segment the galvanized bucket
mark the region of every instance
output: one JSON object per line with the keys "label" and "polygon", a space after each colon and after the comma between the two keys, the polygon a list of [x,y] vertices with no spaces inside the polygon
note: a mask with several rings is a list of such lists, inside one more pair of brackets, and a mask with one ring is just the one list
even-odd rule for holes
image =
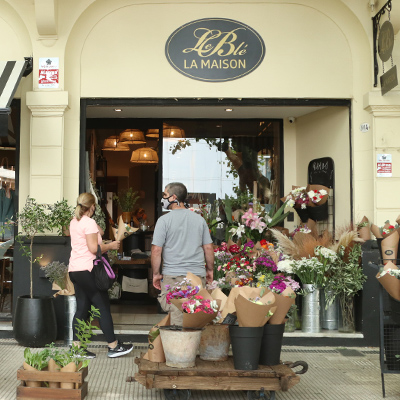
{"label": "galvanized bucket", "polygon": [[199,351],[200,359],[208,361],[224,361],[228,359],[228,355],[230,344],[229,325],[223,325],[219,324],[215,325],[211,324],[206,326],[202,332],[201,337]]}
{"label": "galvanized bucket", "polygon": [[73,341],[73,319],[76,312],[76,298],[73,294],[68,296],[64,296],[64,309],[65,313],[64,336],[64,344],[69,345],[71,345]]}
{"label": "galvanized bucket", "polygon": [[320,332],[321,328],[321,306],[320,295],[321,290],[317,287],[311,284],[303,284],[303,289],[309,293],[304,295],[302,301],[302,331],[309,333],[316,333]]}
{"label": "galvanized bucket", "polygon": [[330,291],[323,290],[321,294],[321,304],[322,312],[321,325],[322,329],[331,330],[338,330],[338,317],[339,313],[338,300],[335,298],[331,304],[326,308],[327,303],[326,300]]}

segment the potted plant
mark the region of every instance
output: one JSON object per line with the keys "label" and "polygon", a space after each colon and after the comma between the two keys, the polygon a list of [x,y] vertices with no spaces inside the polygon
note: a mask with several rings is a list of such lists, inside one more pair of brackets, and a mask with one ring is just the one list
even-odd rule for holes
{"label": "potted plant", "polygon": [[63,199],[62,201],[54,203],[54,205],[50,205],[49,208],[51,211],[50,218],[48,222],[51,227],[56,230],[57,234],[60,236],[69,236],[69,226],[70,222],[73,217],[74,213],[74,208],[68,204],[67,200]]}
{"label": "potted plant", "polygon": [[64,263],[57,261],[53,261],[45,266],[41,266],[41,268],[44,272],[47,279],[48,278],[51,283],[57,285],[58,288],[53,286],[54,290],[62,289],[60,290],[66,289],[67,285],[67,281],[68,267]]}
{"label": "potted plant", "polygon": [[133,188],[129,188],[127,189],[121,190],[118,194],[113,196],[113,200],[115,200],[120,208],[122,213],[122,217],[125,223],[130,223],[131,214],[134,210],[134,206],[139,198],[138,192],[133,190]]}
{"label": "potted plant", "polygon": [[[33,258],[33,245],[34,239],[39,233],[43,233],[48,229],[53,227],[51,223],[49,206],[45,204],[38,204],[35,199],[28,197],[26,203],[22,210],[17,214],[16,219],[20,232],[16,239],[20,245],[20,249],[29,260],[30,280],[30,295],[20,296],[17,299],[14,318],[13,328],[14,336],[18,343],[27,347],[42,347],[47,343],[55,341],[57,333],[56,317],[52,297],[44,296],[34,296],[33,291],[33,264],[39,261],[43,256]],[[26,240],[29,245],[26,245]]]}
{"label": "potted plant", "polygon": [[[24,370],[31,371],[40,371],[47,367],[49,359],[49,353],[50,355],[49,349],[44,349],[44,350],[33,353],[29,347],[24,350],[24,361],[23,366]],[[25,383],[27,387],[41,387],[43,382],[38,381],[26,381]]]}

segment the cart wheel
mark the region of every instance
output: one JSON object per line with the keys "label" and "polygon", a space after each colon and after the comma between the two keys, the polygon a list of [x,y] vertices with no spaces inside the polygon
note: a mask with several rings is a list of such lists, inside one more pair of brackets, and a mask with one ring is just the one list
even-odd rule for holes
{"label": "cart wheel", "polygon": [[262,387],[260,391],[247,391],[247,400],[275,400],[275,391],[266,391],[270,394],[267,394]]}
{"label": "cart wheel", "polygon": [[189,399],[191,395],[191,390],[187,389],[181,389],[183,390],[175,389],[164,389],[164,395],[166,400],[189,400]]}

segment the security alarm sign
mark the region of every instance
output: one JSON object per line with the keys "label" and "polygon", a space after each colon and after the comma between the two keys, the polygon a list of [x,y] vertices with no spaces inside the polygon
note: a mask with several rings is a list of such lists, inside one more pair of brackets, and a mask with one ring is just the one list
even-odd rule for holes
{"label": "security alarm sign", "polygon": [[39,75],[38,88],[59,88],[59,58],[57,57],[53,58],[49,57],[50,58],[39,58]]}
{"label": "security alarm sign", "polygon": [[392,155],[390,154],[377,154],[377,177],[392,177]]}

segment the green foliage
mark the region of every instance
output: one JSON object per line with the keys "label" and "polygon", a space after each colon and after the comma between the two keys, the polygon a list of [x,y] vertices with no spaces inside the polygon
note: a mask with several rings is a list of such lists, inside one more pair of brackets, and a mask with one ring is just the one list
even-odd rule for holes
{"label": "green foliage", "polygon": [[50,217],[48,223],[50,227],[56,230],[59,236],[64,236],[63,227],[68,228],[71,220],[74,215],[74,208],[68,204],[68,200],[64,199],[62,201],[54,203],[55,204],[48,206],[51,211]]}
{"label": "green foliage", "polygon": [[118,205],[122,212],[132,212],[134,211],[134,207],[136,203],[140,196],[139,196],[137,191],[133,191],[133,188],[127,188],[129,189],[122,190],[116,195],[113,196],[113,200],[116,200]]}
{"label": "green foliage", "polygon": [[105,215],[102,209],[99,205],[96,205],[95,213],[94,213],[93,217],[92,217],[100,228],[104,231],[105,231],[106,227],[105,219],[106,219]]}
{"label": "green foliage", "polygon": [[77,319],[76,330],[76,334],[79,341],[79,346],[73,343],[67,351],[56,348],[53,343],[48,346],[50,359],[52,357],[61,368],[74,361],[77,367],[81,364],[80,369],[85,368],[89,364],[90,360],[85,358],[86,350],[89,343],[91,343],[90,337],[97,334],[92,331],[97,328],[91,324],[95,318],[101,317],[99,310],[92,305],[89,313],[89,317],[88,321],[85,321]]}
{"label": "green foliage", "polygon": [[52,262],[51,262],[45,266],[41,266],[41,269],[45,272],[45,276],[53,283],[53,282],[57,284],[61,289],[65,289],[66,287],[66,279],[68,271],[68,267],[63,263],[61,263],[58,261],[54,261]]}
{"label": "green foliage", "polygon": [[107,254],[110,262],[110,267],[118,261],[118,251],[116,250],[108,250]]}
{"label": "green foliage", "polygon": [[286,206],[286,201],[278,210],[275,214],[275,206],[271,208],[271,209],[267,215],[271,218],[271,222],[267,222],[267,227],[271,228],[278,225],[280,223],[285,219],[286,219],[290,212],[283,213]]}
{"label": "green foliage", "polygon": [[30,348],[25,348],[24,353],[24,358],[26,363],[31,366],[37,369],[37,370],[41,370],[47,367],[49,359],[50,351],[49,349],[44,349],[44,350],[33,353],[32,352]]}
{"label": "green foliage", "polygon": [[361,244],[355,243],[353,247],[346,253],[343,246],[340,247],[338,253],[338,261],[333,264],[330,269],[330,274],[327,280],[326,290],[331,292],[331,294],[327,300],[328,305],[332,303],[336,296],[353,296],[363,289],[363,285],[367,278],[363,273],[360,263],[362,251],[361,250]]}

